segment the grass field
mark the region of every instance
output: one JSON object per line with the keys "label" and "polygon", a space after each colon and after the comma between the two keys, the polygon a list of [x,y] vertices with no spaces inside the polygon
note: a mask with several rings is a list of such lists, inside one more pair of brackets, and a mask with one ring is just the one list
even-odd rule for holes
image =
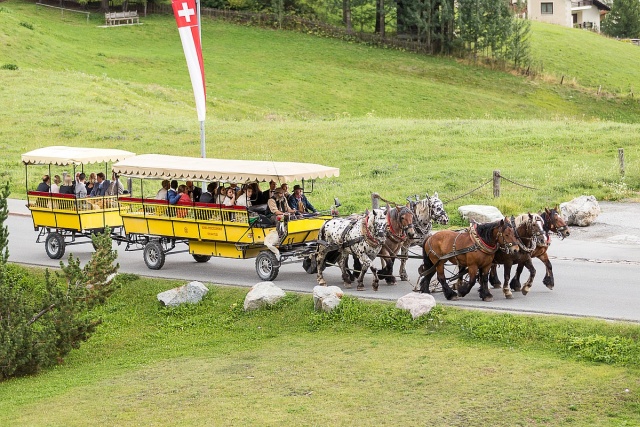
{"label": "grass field", "polygon": [[[37,376],[4,382],[0,388],[0,425],[60,426],[103,425],[273,425],[498,426],[628,426],[640,424],[640,385],[637,367],[640,350],[637,346],[639,326],[557,318],[487,314],[438,307],[430,318],[415,322],[389,304],[370,304],[348,299],[342,311],[332,316],[313,313],[311,297],[290,295],[272,310],[244,314],[242,307],[246,290],[213,286],[200,305],[175,309],[161,308],[154,295],[178,283],[144,279],[131,282],[117,292],[101,311],[104,323],[92,339],[68,357],[64,364]],[[616,353],[604,349],[567,347],[573,336],[613,343],[636,341],[635,347],[621,346]],[[607,364],[588,361],[598,350],[611,356]]]}

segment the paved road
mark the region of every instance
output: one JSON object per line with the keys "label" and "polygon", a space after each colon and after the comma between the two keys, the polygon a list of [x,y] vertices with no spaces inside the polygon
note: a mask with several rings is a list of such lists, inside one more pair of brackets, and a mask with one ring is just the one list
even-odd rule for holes
{"label": "paved road", "polygon": [[[494,301],[486,303],[480,300],[475,289],[462,300],[447,302],[441,293],[433,294],[439,303],[471,308],[592,317],[640,322],[640,205],[601,203],[603,212],[592,226],[584,228],[572,227],[572,236],[562,241],[555,239],[549,251],[554,267],[556,286],[552,292],[542,284],[544,266],[537,260],[533,260],[538,273],[531,292],[526,296],[515,294],[513,299],[507,301],[499,290],[493,290]],[[169,255],[162,271],[153,271],[146,268],[140,252],[125,253],[122,246],[114,246],[119,252],[120,271],[147,276],[250,287],[258,282],[253,260],[234,260],[215,258],[204,264],[195,263],[188,253]],[[57,267],[59,262],[48,258],[44,250],[44,244],[35,244],[36,234],[28,211],[24,206],[24,201],[9,200],[10,215],[7,223],[10,233],[10,261],[34,265]],[[315,285],[315,275],[306,274],[299,263],[281,266],[276,284],[286,290],[310,293]],[[361,297],[385,300],[395,300],[413,289],[413,283],[402,282],[393,287],[382,285],[377,293],[370,288],[370,277],[366,277],[366,291],[344,290],[348,293]],[[89,260],[92,245],[67,246],[67,253],[72,252],[83,261]],[[328,268],[325,275],[329,284],[341,285],[339,269]],[[409,260],[408,269],[412,282],[417,279],[418,260]]]}

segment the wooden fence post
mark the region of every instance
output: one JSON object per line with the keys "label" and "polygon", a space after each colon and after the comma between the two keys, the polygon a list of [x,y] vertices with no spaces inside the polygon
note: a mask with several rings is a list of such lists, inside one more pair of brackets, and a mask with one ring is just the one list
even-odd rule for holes
{"label": "wooden fence post", "polygon": [[623,148],[619,148],[618,151],[618,157],[620,172],[620,173],[623,178],[625,174],[624,155],[624,150]]}
{"label": "wooden fence post", "polygon": [[500,197],[500,171],[498,170],[494,170],[493,173],[493,194],[494,198],[496,198]]}
{"label": "wooden fence post", "polygon": [[373,193],[371,194],[372,204],[372,209],[379,209],[379,194],[377,193]]}

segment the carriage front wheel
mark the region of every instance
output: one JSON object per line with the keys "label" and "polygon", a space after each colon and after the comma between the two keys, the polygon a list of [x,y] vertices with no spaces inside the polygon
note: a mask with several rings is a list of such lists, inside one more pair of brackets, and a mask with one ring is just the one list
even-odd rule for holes
{"label": "carriage front wheel", "polygon": [[155,270],[159,270],[163,267],[165,260],[165,254],[162,246],[159,241],[151,241],[146,244],[144,248],[143,255],[145,263],[149,269]]}
{"label": "carriage front wheel", "polygon": [[56,232],[48,233],[45,243],[45,249],[48,256],[52,259],[58,259],[62,258],[65,252],[65,244],[64,237],[60,234]]}
{"label": "carriage front wheel", "polygon": [[192,256],[196,262],[200,263],[204,263],[208,262],[211,258],[211,256],[205,255],[192,254]]}
{"label": "carriage front wheel", "polygon": [[264,281],[270,281],[275,280],[278,274],[279,270],[280,264],[275,255],[269,250],[261,251],[256,258],[256,271],[260,279]]}

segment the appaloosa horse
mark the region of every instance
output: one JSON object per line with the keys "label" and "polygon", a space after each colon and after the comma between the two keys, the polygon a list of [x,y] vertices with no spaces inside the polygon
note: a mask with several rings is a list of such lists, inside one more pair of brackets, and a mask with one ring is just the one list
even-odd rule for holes
{"label": "appaloosa horse", "polygon": [[[338,261],[340,266],[345,287],[351,287],[351,279],[346,267],[346,263],[349,253],[358,259],[362,266],[357,281],[357,290],[364,290],[363,278],[367,270],[380,251],[386,238],[387,224],[386,214],[381,210],[375,209],[362,216],[354,216],[350,218],[335,218],[326,222],[319,231],[319,243],[316,255],[317,269],[317,280],[319,285],[326,286],[326,282],[322,273],[326,267],[325,260],[328,253],[335,251],[339,252]],[[376,270],[371,267],[375,283],[378,279]]]}
{"label": "appaloosa horse", "polygon": [[480,277],[480,298],[485,301],[493,301],[488,285],[488,275],[495,253],[499,249],[509,252],[519,250],[514,231],[507,218],[495,222],[470,226],[467,230],[459,232],[448,230],[443,230],[429,236],[425,241],[423,247],[423,264],[419,270],[421,276],[420,289],[422,293],[430,293],[429,284],[436,271],[438,280],[442,287],[445,297],[449,300],[457,298],[456,292],[448,285],[444,272],[444,263],[450,262],[468,270],[469,280],[468,284],[462,282],[458,288],[458,295],[464,297],[474,287],[478,273]]}
{"label": "appaloosa horse", "polygon": [[413,239],[406,240],[400,251],[400,258],[401,260],[399,273],[401,281],[408,281],[408,275],[406,271],[406,265],[410,246],[422,246],[424,240],[430,233],[434,222],[443,225],[448,224],[449,218],[444,208],[444,204],[438,197],[437,191],[431,198],[427,192],[425,199],[419,200],[416,194],[416,202],[409,200],[410,206],[414,214],[414,220],[415,234]]}
{"label": "appaloosa horse", "polygon": [[536,271],[532,264],[531,255],[535,251],[539,244],[544,244],[544,232],[543,225],[544,221],[540,215],[528,213],[511,218],[515,228],[515,233],[520,250],[514,253],[508,254],[500,250],[496,252],[490,272],[489,277],[489,281],[495,288],[499,288],[501,283],[498,278],[496,269],[497,265],[504,265],[504,284],[502,288],[504,294],[507,299],[511,299],[513,296],[510,287],[516,280],[515,276],[509,283],[511,268],[514,264],[521,264],[529,270],[529,278],[522,288],[522,292],[525,296],[529,291],[535,277]]}
{"label": "appaloosa horse", "polygon": [[[539,214],[543,221],[543,228],[546,238],[544,242],[538,244],[536,248],[531,254],[531,258],[537,258],[542,261],[546,268],[546,273],[542,283],[551,291],[554,287],[554,278],[552,268],[547,252],[549,246],[551,242],[550,237],[550,233],[556,233],[561,240],[571,235],[569,229],[566,223],[556,208],[546,209]],[[521,291],[526,295],[525,289],[520,284],[520,276],[524,267],[524,263],[519,263],[513,279],[510,284],[511,289],[515,291]]]}

